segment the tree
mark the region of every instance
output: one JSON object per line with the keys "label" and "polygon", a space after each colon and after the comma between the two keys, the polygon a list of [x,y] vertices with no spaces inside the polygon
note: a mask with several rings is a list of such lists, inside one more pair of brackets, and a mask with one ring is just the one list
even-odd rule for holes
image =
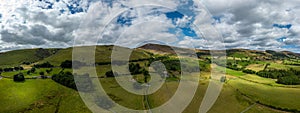
{"label": "tree", "polygon": [[141,68],[141,66],[137,63],[138,64],[130,63],[129,66],[129,71],[130,71],[132,75],[141,74],[142,73]]}
{"label": "tree", "polygon": [[44,75],[44,72],[41,72],[38,74],[43,75]]}
{"label": "tree", "polygon": [[3,68],[4,72],[10,72],[14,71],[14,68],[4,68],[4,70]]}
{"label": "tree", "polygon": [[36,70],[34,66],[32,69],[31,67],[30,73],[34,73]]}
{"label": "tree", "polygon": [[111,70],[105,73],[106,77],[113,77],[118,76],[118,73],[116,72],[114,72]]}
{"label": "tree", "polygon": [[24,77],[23,73],[19,73],[13,76],[13,80],[16,82],[20,82],[25,81],[25,77]]}
{"label": "tree", "polygon": [[50,74],[51,71],[52,73],[53,69],[52,68],[45,71],[49,74]]}
{"label": "tree", "polygon": [[73,74],[70,72],[60,72],[59,74],[55,74],[52,76],[52,80],[53,80],[58,83],[70,88],[77,90],[76,84],[75,83]]}
{"label": "tree", "polygon": [[48,68],[55,67],[53,65],[48,62],[44,62],[46,63],[38,64],[34,65],[35,68]]}
{"label": "tree", "polygon": [[65,61],[61,63],[60,67],[63,68],[72,68],[72,61],[68,60],[65,60]]}

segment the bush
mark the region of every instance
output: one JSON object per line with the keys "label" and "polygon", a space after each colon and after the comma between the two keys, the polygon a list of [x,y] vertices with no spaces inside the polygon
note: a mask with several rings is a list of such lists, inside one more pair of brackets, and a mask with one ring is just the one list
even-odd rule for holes
{"label": "bush", "polygon": [[16,82],[20,82],[25,81],[25,77],[24,77],[23,73],[19,73],[13,76],[13,80]]}

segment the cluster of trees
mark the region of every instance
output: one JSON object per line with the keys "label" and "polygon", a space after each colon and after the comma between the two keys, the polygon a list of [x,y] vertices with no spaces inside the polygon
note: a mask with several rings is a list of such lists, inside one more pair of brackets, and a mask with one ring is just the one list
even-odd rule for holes
{"label": "cluster of trees", "polygon": [[4,69],[0,68],[0,73],[3,72],[10,72],[15,71],[24,70],[24,68],[20,66],[17,66],[17,67],[3,68]]}
{"label": "cluster of trees", "polygon": [[299,80],[300,75],[300,71],[296,70],[291,68],[292,69],[286,70],[279,70],[275,69],[269,70],[263,70],[256,73],[258,75],[262,77],[268,78],[277,79],[277,83],[288,85],[295,85],[300,84],[300,78]]}
{"label": "cluster of trees", "polygon": [[239,68],[237,64],[231,62],[227,62],[226,68],[228,68],[234,70],[239,71],[243,70],[243,66],[242,68]]}
{"label": "cluster of trees", "polygon": [[129,70],[132,76],[133,75],[140,74],[144,73],[142,72],[143,70],[141,66],[139,65],[141,64],[135,63],[137,64],[134,63],[130,63],[129,66]]}
{"label": "cluster of trees", "polygon": [[[70,88],[84,92],[89,92],[94,90],[94,86],[91,79],[90,78],[89,74],[88,73],[81,75],[74,74],[74,75],[70,72],[65,72],[61,71],[60,73],[56,74],[55,73],[52,77],[52,81],[53,80],[58,83]],[[76,81],[78,86],[77,88],[74,78],[75,77],[77,77]]]}
{"label": "cluster of trees", "polygon": [[256,71],[255,71],[248,69],[244,69],[242,72],[249,74],[256,74]]}
{"label": "cluster of trees", "polygon": [[24,77],[23,73],[19,73],[13,76],[13,80],[16,82],[21,82],[25,81],[25,77]]}
{"label": "cluster of trees", "polygon": [[52,81],[53,80],[58,83],[70,88],[77,90],[76,85],[75,83],[73,74],[70,72],[65,72],[61,71],[60,73],[56,74],[55,73],[52,77]]}
{"label": "cluster of trees", "polygon": [[44,62],[46,63],[38,64],[34,65],[35,68],[50,68],[55,67],[53,65],[48,62]]}
{"label": "cluster of trees", "polygon": [[65,60],[65,61],[61,63],[60,67],[63,68],[79,68],[86,65],[86,64],[79,61],[77,61]]}
{"label": "cluster of trees", "polygon": [[233,69],[231,70],[241,71],[248,74],[256,74],[256,71],[250,70],[251,69],[246,69],[245,65],[244,67],[243,65],[241,68],[237,66],[239,65],[229,62],[228,62],[226,66],[226,68]]}
{"label": "cluster of trees", "polygon": [[27,72],[28,75],[32,73],[35,73],[36,69],[34,66],[33,68],[32,68],[29,70]]}
{"label": "cluster of trees", "polygon": [[63,68],[72,68],[72,61],[70,60],[65,60],[65,61],[61,63],[60,67]]}

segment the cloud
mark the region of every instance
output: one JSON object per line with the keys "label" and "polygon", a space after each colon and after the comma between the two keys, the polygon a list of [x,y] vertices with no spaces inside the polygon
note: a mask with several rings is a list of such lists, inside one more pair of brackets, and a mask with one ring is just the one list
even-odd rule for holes
{"label": "cloud", "polygon": [[[264,50],[268,49],[281,50],[291,50],[295,52],[300,52],[299,44],[300,20],[300,0],[281,1],[267,0],[203,0],[201,1],[207,8],[210,12],[212,17],[203,18],[203,13],[196,4],[198,1],[192,1],[171,0],[167,1],[157,0],[128,0],[124,1],[120,0],[51,0],[36,1],[30,0],[12,1],[0,2],[0,38],[1,50],[38,47],[67,47],[72,46],[74,39],[79,39],[74,43],[79,45],[104,44],[114,44],[121,35],[122,39],[118,40],[120,44],[130,46],[147,39],[160,40],[177,46],[181,46],[187,42],[192,43],[197,47],[201,48],[218,47],[235,48],[257,49]],[[277,40],[283,37],[287,37],[282,40]],[[224,39],[220,39],[220,33]],[[205,33],[207,37],[202,37]],[[210,40],[204,39],[209,37]]]}
{"label": "cloud", "polygon": [[[284,46],[291,45],[295,45],[298,43],[287,43],[291,40],[295,40],[299,39],[299,31],[296,31],[299,25],[299,13],[299,8],[300,1],[295,0],[287,1],[280,1],[266,0],[262,1],[258,0],[246,0],[242,1],[238,0],[206,0],[202,2],[208,7],[208,8],[214,16],[219,16],[221,21],[221,22],[215,24],[216,28],[223,34],[226,44],[228,48],[239,48],[239,47],[251,49],[259,49],[263,50],[267,49],[282,50],[287,50]],[[276,40],[281,37],[287,37],[287,40],[280,42]],[[295,52],[300,52],[299,50]]]}

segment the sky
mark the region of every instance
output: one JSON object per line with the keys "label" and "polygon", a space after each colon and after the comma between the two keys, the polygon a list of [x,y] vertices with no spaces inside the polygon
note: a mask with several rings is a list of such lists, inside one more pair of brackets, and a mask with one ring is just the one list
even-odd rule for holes
{"label": "sky", "polygon": [[[300,0],[290,0],[286,1],[278,0],[167,0],[149,0],[145,1],[139,0],[0,0],[0,52],[19,49],[36,48],[53,48],[70,47],[76,45],[91,45],[95,44],[102,45],[109,45],[113,44],[128,47],[135,47],[146,42],[158,42],[173,46],[184,47],[191,45],[196,48],[201,49],[223,49],[240,48],[258,50],[290,51],[300,53],[300,39],[299,35],[300,31]],[[203,16],[204,10],[207,10],[209,18],[208,19]],[[210,41],[211,37],[219,37]]]}

